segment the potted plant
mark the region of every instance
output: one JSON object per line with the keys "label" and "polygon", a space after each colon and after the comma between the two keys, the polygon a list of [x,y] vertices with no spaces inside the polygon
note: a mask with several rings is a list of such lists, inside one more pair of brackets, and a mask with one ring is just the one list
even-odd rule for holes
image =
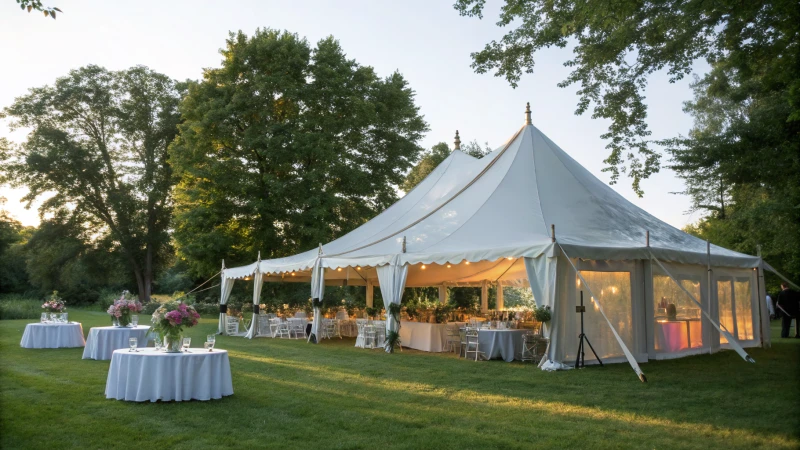
{"label": "potted plant", "polygon": [[546,327],[547,323],[551,320],[551,311],[549,306],[534,306],[533,312],[535,320],[541,323],[542,325],[540,334],[545,335],[546,333]]}
{"label": "potted plant", "polygon": [[160,337],[164,344],[165,351],[169,353],[175,353],[180,352],[182,337],[182,332],[184,327],[191,327],[195,325],[199,322],[200,316],[192,306],[189,306],[182,302],[170,302],[157,309],[152,316],[153,329]]}

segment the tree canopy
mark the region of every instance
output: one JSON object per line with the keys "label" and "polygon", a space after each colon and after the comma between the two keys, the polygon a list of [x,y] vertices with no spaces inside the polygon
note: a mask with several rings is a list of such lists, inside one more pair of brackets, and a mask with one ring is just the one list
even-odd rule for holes
{"label": "tree canopy", "polygon": [[40,212],[63,218],[62,223],[79,223],[93,239],[110,239],[113,248],[120,252],[136,278],[140,299],[149,301],[154,275],[169,246],[169,230],[172,208],[172,171],[167,159],[167,148],[176,135],[180,118],[177,108],[180,97],[179,85],[167,77],[141,66],[115,72],[91,65],[73,71],[50,86],[35,88],[3,110],[2,117],[10,118],[11,127],[32,130],[21,146],[4,145],[0,150],[0,182],[29,188],[29,192],[25,199],[30,202],[43,195],[52,195],[41,204]]}
{"label": "tree canopy", "polygon": [[[453,152],[446,143],[440,142],[431,147],[431,149],[423,154],[419,161],[409,172],[406,176],[401,187],[407,193],[423,180]],[[461,152],[476,158],[480,158],[491,152],[487,142],[483,148],[474,140],[460,148]]]}
{"label": "tree canopy", "polygon": [[[714,65],[724,65],[744,79],[750,78],[758,60],[760,72],[767,79],[791,78],[788,97],[780,99],[789,110],[789,120],[800,120],[800,77],[798,73],[798,29],[800,22],[800,11],[795,0],[769,0],[756,2],[687,0],[662,1],[606,0],[586,2],[539,0],[505,0],[497,26],[512,28],[499,40],[488,43],[483,50],[473,53],[473,68],[480,73],[493,72],[516,86],[523,73],[533,73],[536,52],[544,48],[574,46],[575,57],[564,64],[574,70],[559,86],[580,85],[577,113],[581,114],[594,104],[593,116],[611,120],[608,132],[601,137],[609,140],[606,170],[612,173],[612,183],[617,181],[621,172],[631,176],[634,190],[642,196],[641,181],[660,169],[660,155],[650,138],[644,93],[650,74],[666,70],[672,83],[691,73],[693,63],[701,58]],[[454,7],[461,15],[482,17],[485,0],[457,0]],[[773,88],[767,83],[760,86],[767,89]]]}
{"label": "tree canopy", "polygon": [[170,152],[179,180],[176,191],[175,239],[180,254],[197,273],[211,274],[218,269],[221,259],[226,258],[228,265],[254,261],[259,250],[263,258],[278,257],[315,247],[348,232],[396,201],[396,188],[403,180],[403,175],[420,156],[419,140],[427,127],[414,102],[414,94],[401,74],[395,73],[381,79],[372,68],[347,58],[339,43],[330,36],[313,46],[295,34],[260,28],[252,37],[240,32],[231,35],[222,51],[222,66],[205,70],[203,80],[192,84],[181,108],[185,122],[180,127],[180,135]]}

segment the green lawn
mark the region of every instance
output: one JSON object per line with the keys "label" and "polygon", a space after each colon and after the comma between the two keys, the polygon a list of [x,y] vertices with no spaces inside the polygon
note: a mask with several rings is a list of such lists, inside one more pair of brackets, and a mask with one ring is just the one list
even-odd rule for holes
{"label": "green lawn", "polygon": [[[313,346],[302,341],[219,337],[216,346],[229,350],[235,395],[214,402],[136,403],[105,399],[104,390],[109,361],[81,360],[82,349],[28,350],[18,347],[26,320],[0,320],[0,448],[143,448],[255,448],[259,447],[310,448],[520,448],[543,447],[566,448],[800,448],[800,340],[775,340],[772,350],[751,349],[757,364],[746,364],[732,351],[642,365],[650,383],[641,384],[626,364],[546,374],[530,364],[466,361],[453,356],[409,351],[387,356],[383,351],[354,349],[352,339]],[[70,319],[82,322],[84,330],[109,323],[105,313],[70,309]],[[187,334],[199,342],[216,329],[216,319],[205,319]]]}

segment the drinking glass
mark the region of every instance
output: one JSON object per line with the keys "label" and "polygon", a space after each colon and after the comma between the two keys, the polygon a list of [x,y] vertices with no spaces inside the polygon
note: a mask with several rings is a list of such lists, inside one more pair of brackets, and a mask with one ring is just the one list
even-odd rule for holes
{"label": "drinking glass", "polygon": [[204,344],[204,348],[207,349],[208,349],[209,352],[211,352],[213,348],[213,343],[209,342],[205,342]]}
{"label": "drinking glass", "polygon": [[129,351],[135,351],[135,350],[137,347],[138,343],[138,339],[135,337],[130,337],[129,340],[129,347],[130,347]]}
{"label": "drinking glass", "polygon": [[68,323],[68,313],[62,313],[61,316],[61,321],[64,323]]}
{"label": "drinking glass", "polygon": [[156,351],[160,351],[162,348],[162,341],[160,337],[156,336],[154,339],[154,343],[155,349]]}
{"label": "drinking glass", "polygon": [[184,350],[184,351],[188,351],[188,350],[190,347],[191,342],[191,338],[183,338],[182,346]]}
{"label": "drinking glass", "polygon": [[131,323],[133,327],[137,327],[138,325],[139,320],[139,316],[137,315],[132,315],[131,318]]}
{"label": "drinking glass", "polygon": [[41,313],[41,318],[40,322],[42,323],[46,323],[48,320],[48,313],[44,312],[45,313]]}
{"label": "drinking glass", "polygon": [[212,350],[215,344],[215,335],[208,335],[207,337],[206,348],[210,349],[208,350],[210,351]]}
{"label": "drinking glass", "polygon": [[51,313],[50,316],[50,321],[54,323],[56,323],[58,322],[58,318],[56,313]]}

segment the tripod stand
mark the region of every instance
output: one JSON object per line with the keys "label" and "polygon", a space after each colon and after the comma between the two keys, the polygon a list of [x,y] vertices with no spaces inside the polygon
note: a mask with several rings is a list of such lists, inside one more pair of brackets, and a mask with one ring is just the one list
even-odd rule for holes
{"label": "tripod stand", "polygon": [[583,290],[580,293],[580,306],[576,306],[576,312],[580,314],[580,327],[579,344],[574,368],[581,368],[585,367],[584,340],[601,366],[603,366],[603,363],[593,348],[588,338],[584,332],[584,317],[585,307],[583,301]]}

